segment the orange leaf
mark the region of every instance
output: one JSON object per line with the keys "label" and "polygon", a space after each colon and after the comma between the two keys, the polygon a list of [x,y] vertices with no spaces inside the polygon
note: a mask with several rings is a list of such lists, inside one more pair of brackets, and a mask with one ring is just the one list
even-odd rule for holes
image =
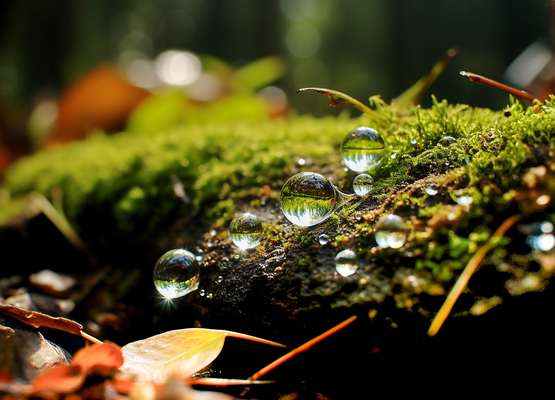
{"label": "orange leaf", "polygon": [[83,383],[85,379],[85,374],[80,367],[69,365],[59,365],[46,371],[35,378],[30,386],[33,393],[42,392],[69,393],[73,392],[79,388]]}
{"label": "orange leaf", "polygon": [[80,367],[85,373],[94,369],[98,372],[100,370],[108,373],[117,371],[122,366],[124,361],[121,349],[113,343],[106,342],[102,344],[96,344],[83,348],[76,353],[73,359],[72,365]]}
{"label": "orange leaf", "polygon": [[0,305],[0,314],[7,315],[35,328],[45,327],[72,333],[77,335],[81,335],[82,325],[79,324],[71,320],[59,317],[55,318],[48,315],[37,312],[29,311],[18,307],[6,305]]}

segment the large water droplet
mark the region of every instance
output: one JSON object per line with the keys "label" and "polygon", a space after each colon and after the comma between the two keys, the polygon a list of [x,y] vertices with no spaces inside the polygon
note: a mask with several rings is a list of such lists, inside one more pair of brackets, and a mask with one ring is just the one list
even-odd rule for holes
{"label": "large water droplet", "polygon": [[200,268],[194,254],[186,250],[180,249],[175,249],[169,251],[162,255],[155,265],[153,275],[154,283],[156,288],[160,294],[169,299],[181,297],[197,289],[198,289]]}
{"label": "large water droplet", "polygon": [[291,177],[283,186],[280,197],[281,209],[288,220],[297,225],[304,226],[313,226],[323,221],[332,214],[336,206],[337,200],[337,194],[336,189],[332,183],[325,177],[319,174],[312,172],[301,172]]}
{"label": "large water droplet", "polygon": [[358,268],[358,263],[356,255],[354,251],[350,250],[343,250],[336,255],[335,260],[336,266],[336,270],[340,275],[345,276],[349,276],[355,273]]}
{"label": "large water droplet", "polygon": [[356,176],[353,182],[353,189],[356,194],[360,196],[364,196],[365,195],[371,190],[373,182],[374,182],[373,177],[367,174],[361,174],[357,176]]}
{"label": "large water droplet", "polygon": [[376,241],[381,248],[389,248],[397,249],[403,246],[406,241],[407,235],[406,229],[403,220],[398,216],[391,214],[381,218],[377,223],[375,229],[376,229],[375,238]]}
{"label": "large water droplet", "polygon": [[366,127],[359,127],[348,134],[343,141],[341,150],[343,159],[347,167],[351,170],[357,172],[364,172],[378,165],[382,158],[385,150],[384,142],[376,130]]}
{"label": "large water droplet", "polygon": [[329,241],[329,236],[326,234],[321,234],[318,239],[320,245],[326,245]]}
{"label": "large water droplet", "polygon": [[253,248],[259,245],[262,237],[263,227],[262,223],[258,217],[249,213],[246,213],[233,219],[229,227],[230,236],[234,244],[242,250]]}

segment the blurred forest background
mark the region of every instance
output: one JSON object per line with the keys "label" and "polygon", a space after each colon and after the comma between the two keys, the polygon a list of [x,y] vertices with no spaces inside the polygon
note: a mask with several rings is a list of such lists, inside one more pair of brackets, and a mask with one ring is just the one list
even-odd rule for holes
{"label": "blurred forest background", "polygon": [[[440,99],[497,109],[507,104],[508,94],[468,82],[458,74],[461,69],[506,82],[506,69],[529,45],[541,39],[547,48],[552,48],[550,25],[553,0],[433,0],[419,1],[397,0],[97,0],[0,0],[0,121],[4,126],[4,140],[15,141],[13,131],[21,131],[33,109],[46,99],[56,99],[65,88],[99,64],[108,62],[116,66],[135,84],[151,91],[156,86],[148,72],[155,70],[155,61],[166,51],[172,49],[184,50],[189,54],[214,56],[237,68],[267,56],[279,56],[285,61],[286,71],[273,85],[279,87],[296,113],[320,115],[339,111],[324,106],[325,100],[315,95],[295,95],[296,89],[306,86],[328,87],[345,92],[364,102],[371,95],[380,94],[387,102],[401,93],[429,70],[436,60],[450,48],[456,47],[461,51],[430,91]],[[425,106],[431,104],[427,95],[423,102]]]}

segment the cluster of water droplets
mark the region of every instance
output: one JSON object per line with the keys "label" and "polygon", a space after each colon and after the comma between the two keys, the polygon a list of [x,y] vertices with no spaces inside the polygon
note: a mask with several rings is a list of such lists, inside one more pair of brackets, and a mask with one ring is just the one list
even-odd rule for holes
{"label": "cluster of water droplets", "polygon": [[529,234],[526,238],[526,243],[533,249],[542,251],[547,252],[555,247],[555,237],[553,234],[554,227],[552,223],[548,221],[546,221],[539,223],[535,224],[528,230],[530,230]]}

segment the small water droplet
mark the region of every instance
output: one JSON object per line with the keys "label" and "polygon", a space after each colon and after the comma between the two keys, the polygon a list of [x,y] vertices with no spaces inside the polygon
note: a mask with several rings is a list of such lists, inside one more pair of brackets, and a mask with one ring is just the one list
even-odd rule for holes
{"label": "small water droplet", "polygon": [[391,159],[396,159],[397,155],[397,151],[393,151],[390,156]]}
{"label": "small water droplet", "polygon": [[375,229],[376,229],[375,238],[376,241],[381,248],[389,248],[397,249],[403,246],[406,241],[407,235],[406,229],[402,218],[393,214],[391,214],[381,218],[377,223]]}
{"label": "small water droplet", "polygon": [[210,236],[211,236],[213,237],[217,235],[217,231],[214,229],[213,228],[210,232]]}
{"label": "small water droplet", "polygon": [[427,194],[430,196],[435,196],[438,192],[438,186],[435,184],[431,183],[426,187],[425,192]]}
{"label": "small water droplet", "polygon": [[217,283],[219,283],[223,282],[223,276],[218,276],[216,282]]}
{"label": "small water droplet", "polygon": [[305,159],[301,158],[298,160],[298,164],[301,166],[305,165],[306,162]]}
{"label": "small water droplet", "polygon": [[358,263],[356,255],[354,251],[350,250],[343,250],[336,255],[335,260],[336,266],[336,270],[340,275],[345,276],[349,276],[355,273],[358,268]]}
{"label": "small water droplet", "polygon": [[417,141],[415,138],[411,138],[410,141],[410,143],[414,145],[415,143],[416,145]]}
{"label": "small water droplet", "polygon": [[194,254],[184,249],[175,249],[169,251],[162,255],[155,265],[153,275],[154,283],[156,288],[160,294],[169,299],[181,297],[193,291],[198,289],[200,268],[197,260]]}
{"label": "small water droplet", "polygon": [[213,293],[211,292],[207,294],[206,297],[208,299],[212,299],[213,297]]}
{"label": "small water droplet", "polygon": [[438,144],[443,145],[441,146],[447,147],[453,144],[458,140],[453,137],[449,136],[445,136],[438,141]]}
{"label": "small water droplet", "polygon": [[472,197],[468,195],[464,195],[460,197],[459,197],[456,202],[460,205],[462,206],[469,207],[470,205],[473,201]]}
{"label": "small water droplet", "polygon": [[246,213],[233,219],[229,227],[230,236],[234,244],[242,250],[253,248],[259,245],[262,237],[263,227],[262,223],[258,217],[249,213]]}
{"label": "small water droplet", "polygon": [[356,194],[360,196],[364,196],[365,195],[371,190],[373,182],[374,182],[373,177],[367,174],[361,174],[357,176],[356,176],[353,182],[353,189]]}
{"label": "small water droplet", "polygon": [[348,133],[342,144],[341,150],[343,159],[347,167],[351,170],[357,172],[363,172],[375,167],[379,164],[383,156],[385,149],[385,145],[383,140],[375,129],[364,127],[360,127]]}
{"label": "small water droplet", "polygon": [[240,258],[239,254],[236,254],[232,257],[236,260],[238,260]]}
{"label": "small water droplet", "polygon": [[320,245],[326,245],[329,241],[329,236],[326,234],[321,234],[318,239]]}
{"label": "small water droplet", "polygon": [[206,292],[204,291],[206,290],[202,289],[199,291],[199,295],[202,297],[204,297]]}

